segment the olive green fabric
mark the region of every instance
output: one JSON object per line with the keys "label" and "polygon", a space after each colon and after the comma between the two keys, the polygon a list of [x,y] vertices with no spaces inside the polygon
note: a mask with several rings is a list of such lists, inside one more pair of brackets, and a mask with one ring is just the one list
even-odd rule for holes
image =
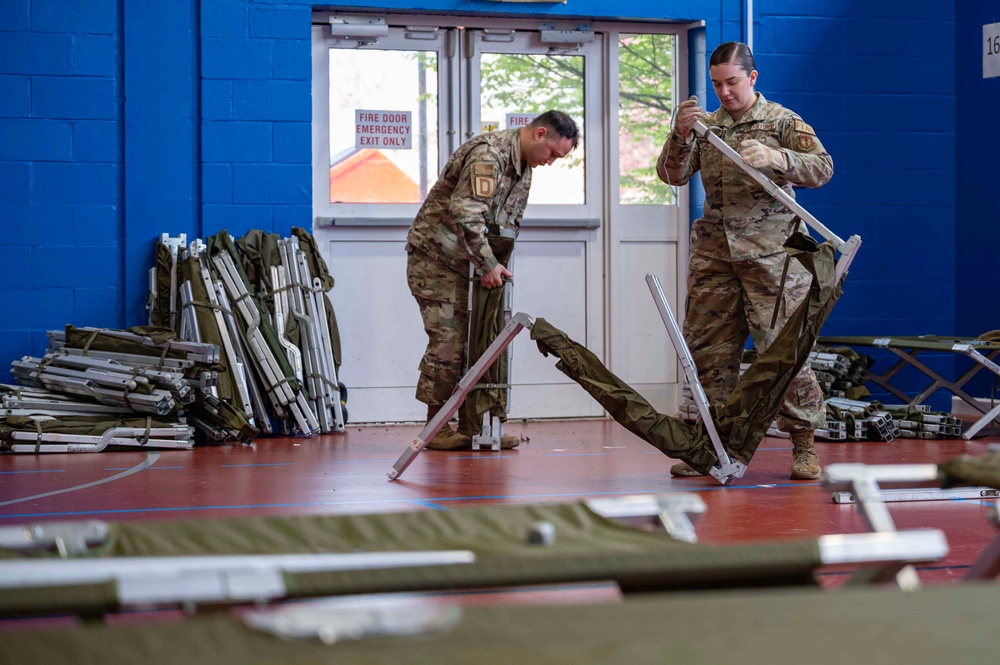
{"label": "olive green fabric", "polygon": [[[503,307],[505,287],[486,289],[477,280],[473,280],[469,341],[467,352],[470,368],[483,354],[505,326]],[[483,414],[488,413],[506,422],[507,392],[504,388],[478,388],[469,392],[460,409],[458,431],[470,437],[481,432]],[[508,266],[516,240],[489,233],[487,239],[498,262]],[[502,354],[487,370],[479,381],[480,383],[505,384],[509,379],[506,354]]]}
{"label": "olive green fabric", "polygon": [[[104,556],[192,556],[212,554],[285,554],[331,552],[439,550],[468,549],[480,554],[506,555],[587,553],[600,551],[615,552],[642,552],[667,540],[676,547],[689,548],[694,546],[672,541],[663,535],[636,530],[599,516],[580,503],[567,504],[510,505],[358,515],[315,515],[284,517],[257,517],[230,519],[125,522],[112,525],[112,537],[100,554]],[[527,532],[538,521],[552,522],[557,534],[555,544],[544,549],[527,543]]]}
{"label": "olive green fabric", "polygon": [[[676,541],[665,534],[634,529],[599,516],[581,504],[565,504],[493,506],[440,511],[433,510],[375,515],[264,517],[223,520],[160,521],[113,524],[108,541],[86,555],[100,557],[301,554],[347,552],[395,552],[441,550],[470,550],[476,554],[475,564],[285,575],[289,595],[302,597],[394,591],[454,589],[615,579],[626,590],[710,588],[721,586],[765,586],[813,583],[812,571],[820,562],[816,540],[717,547]],[[19,605],[0,605],[0,614],[15,614],[61,607],[57,587],[42,589],[38,597],[26,592],[15,598]],[[540,522],[548,522],[555,528],[555,542],[549,545],[530,544],[527,534]],[[0,551],[0,557],[11,559],[54,558],[55,553]],[[78,588],[66,587],[76,609],[81,607]],[[103,595],[93,596],[94,610],[107,601]]]}
{"label": "olive green fabric", "polygon": [[[832,388],[842,390],[846,399],[858,401],[869,401],[872,393],[863,385],[866,375],[865,370],[869,369],[874,363],[874,359],[870,356],[862,354],[847,346],[821,346],[817,340],[816,352],[832,353],[847,359],[850,364],[850,369],[846,376],[835,378]],[[853,423],[849,423],[849,428],[853,428]]]}
{"label": "olive green fabric", "polygon": [[[170,348],[162,349],[148,346],[138,342],[106,334],[98,330],[86,330],[77,328],[71,325],[66,325],[64,345],[68,347],[79,349],[90,349],[104,351],[156,357],[161,356],[177,359],[185,359],[187,355],[184,351]],[[157,344],[165,344],[177,338],[177,333],[168,327],[154,326],[137,326],[127,330],[132,333],[149,337]]]}
{"label": "olive green fabric", "polygon": [[773,342],[744,373],[734,391],[716,415],[716,422],[721,440],[734,457],[745,463],[749,463],[778,410],[786,390],[802,366],[807,362],[821,329],[841,294],[840,285],[835,283],[836,247],[828,241],[820,245],[806,234],[794,233],[784,244],[789,255],[800,262],[812,276],[808,295],[782,328]]}
{"label": "olive green fabric", "polygon": [[[777,412],[788,386],[807,360],[821,328],[841,293],[839,285],[835,284],[835,247],[829,242],[819,245],[808,236],[796,232],[786,241],[785,250],[809,271],[813,278],[806,298],[789,319],[767,350],[752,363],[725,404],[713,409],[713,419],[723,445],[732,456],[746,464],[750,461]],[[705,473],[718,459],[702,424],[695,428],[678,419],[656,412],[645,399],[606,368],[596,356],[542,319],[537,319],[531,334],[543,354],[551,353],[560,358],[556,368],[575,380],[603,406],[615,420],[669,456],[683,460],[696,469]]]}
{"label": "olive green fabric", "polygon": [[660,413],[642,396],[604,366],[596,356],[585,347],[571,340],[566,334],[552,326],[544,318],[536,318],[531,331],[531,337],[544,355],[552,354],[560,358],[555,367],[576,381],[609,412],[617,422],[670,457],[684,459],[697,469],[707,469],[717,460],[703,425],[693,427],[679,419]]}
{"label": "olive green fabric", "polygon": [[823,344],[842,344],[860,346],[872,346],[907,349],[916,349],[932,351],[952,351],[955,344],[968,344],[979,350],[1000,350],[1000,341],[994,338],[994,332],[982,334],[979,338],[963,338],[952,336],[923,335],[919,336],[823,336],[818,341]]}
{"label": "olive green fabric", "polygon": [[[168,327],[138,326],[127,329],[132,333],[149,337],[156,343],[164,345],[163,349],[147,346],[138,342],[95,331],[82,330],[68,324],[65,328],[65,345],[71,348],[99,350],[140,355],[156,358],[160,356],[186,360],[187,352],[170,347],[170,342],[178,338],[177,334]],[[259,430],[251,425],[244,414],[224,399],[215,401],[210,408],[203,408],[207,397],[200,391],[196,391],[196,404],[188,407],[197,409],[197,415],[213,425],[239,432],[247,441],[259,435]],[[220,347],[220,362],[214,363],[195,362],[193,366],[183,372],[186,378],[192,379],[202,372],[208,370],[215,371],[221,381],[233,380],[224,362],[225,356]],[[191,280],[196,301],[207,305],[203,283],[200,278]],[[196,310],[200,326],[205,316],[210,316],[208,307],[198,306]],[[179,266],[186,276],[193,267],[186,261]],[[137,391],[149,392],[152,387],[140,385]],[[214,318],[210,325],[215,328]],[[178,403],[177,410],[182,407]]]}
{"label": "olive green fabric", "polygon": [[325,304],[327,321],[335,363],[335,368],[339,375],[340,367],[342,363],[341,340],[335,312],[329,297],[329,291],[334,287],[335,283],[321,254],[312,235],[304,229],[297,227],[292,227],[292,233],[299,241],[299,247],[304,252],[312,276],[320,280],[323,291],[323,299]]}
{"label": "olive green fabric", "polygon": [[237,394],[234,377],[230,369],[230,358],[226,354],[215,313],[216,306],[209,300],[205,283],[201,275],[201,266],[197,258],[188,256],[179,266],[180,280],[190,282],[193,301],[193,310],[201,342],[215,345],[220,349],[216,385],[218,397],[224,401],[231,402]]}
{"label": "olive green fabric", "polygon": [[845,423],[847,440],[855,441],[860,440],[866,440],[866,436],[859,438],[854,434],[857,432],[856,423],[859,417],[863,420],[865,416],[857,416],[853,413],[830,404],[826,402],[825,409],[828,420],[839,421]]}
{"label": "olive green fabric", "polygon": [[[155,282],[153,286],[155,293],[155,298],[151,298],[150,307],[150,325],[169,327],[169,320],[171,285],[170,276],[172,261],[170,248],[161,242],[157,242],[154,249],[155,273]],[[180,299],[176,303],[178,314],[175,325],[180,326]]]}
{"label": "olive green fabric", "polygon": [[993,584],[966,584],[906,593],[885,589],[736,591],[633,597],[621,603],[522,606],[464,607],[457,625],[446,631],[411,637],[373,637],[328,645],[318,641],[284,639],[249,628],[235,616],[215,615],[178,620],[123,623],[0,633],[0,663],[6,665],[90,663],[105,665],[161,665],[356,664],[465,665],[472,663],[514,663],[518,665],[643,664],[715,665],[734,662],[743,665],[825,665],[890,661],[918,665],[994,662],[996,655],[996,617],[1000,609],[1000,597]]}
{"label": "olive green fabric", "polygon": [[313,597],[336,595],[446,590],[588,582],[607,580],[615,581],[624,592],[802,585],[814,584],[813,570],[821,563],[816,540],[732,546],[693,546],[660,536],[659,542],[652,542],[641,552],[571,552],[555,554],[547,547],[538,546],[517,555],[483,554],[472,564],[289,574],[285,578],[290,596]]}
{"label": "olive green fabric", "polygon": [[[186,351],[171,347],[171,342],[180,339],[177,333],[168,327],[152,326],[135,326],[125,330],[136,335],[150,338],[158,346],[151,346],[103,332],[101,329],[93,330],[80,329],[66,324],[64,343],[66,347],[83,350],[95,350],[138,355],[153,358],[161,357],[175,359],[186,360],[188,355]],[[193,366],[183,371],[185,378],[194,379],[202,372],[207,371],[222,372],[226,370],[217,363],[194,362]]]}
{"label": "olive green fabric", "polygon": [[[260,230],[252,230],[234,243],[239,248],[244,272],[260,303],[270,312],[273,320],[275,287],[271,280],[270,267],[282,265],[281,252],[278,244],[281,237],[277,234],[264,232]],[[322,297],[325,311],[323,315],[329,331],[335,367],[338,372],[341,362],[341,342],[335,314],[327,293],[333,286],[334,282],[312,236],[303,229],[294,226],[291,233],[298,239],[299,249],[303,252],[312,277],[319,279],[323,290]],[[298,319],[286,313],[284,322],[286,338],[294,345],[301,346],[301,336]],[[309,283],[308,288],[312,289],[313,285]]]}
{"label": "olive green fabric", "polygon": [[[167,427],[179,424],[177,419],[149,418],[138,416],[64,416],[58,418],[25,416],[12,416],[0,420],[0,451],[9,450],[14,443],[24,445],[33,443],[29,441],[13,441],[12,436],[13,432],[24,432],[50,434],[57,433],[90,436],[101,436],[109,429],[118,427],[143,428]],[[133,446],[109,446],[109,449],[127,449],[136,450]],[[0,559],[4,551],[0,548]]]}
{"label": "olive green fabric", "polygon": [[28,588],[0,588],[0,613],[10,616],[23,616],[54,613],[91,614],[113,611],[119,607],[117,586],[114,581],[107,582]]}
{"label": "olive green fabric", "polygon": [[[289,361],[271,324],[265,308],[254,295],[254,288],[247,278],[242,265],[242,260],[231,237],[227,231],[223,230],[205,240],[209,256],[213,258],[221,253],[226,253],[230,255],[242,281],[243,286],[250,295],[249,301],[257,308],[260,320],[260,330],[266,342],[277,362],[286,381],[296,391],[302,390]],[[242,317],[237,314],[237,319],[241,328],[245,329],[246,325]],[[236,304],[231,302],[231,306],[235,308]],[[211,270],[215,271],[214,262]]]}
{"label": "olive green fabric", "polygon": [[958,485],[983,486],[1000,489],[1000,450],[979,457],[965,456],[954,457],[939,464],[939,473],[943,477],[945,486],[950,487]]}
{"label": "olive green fabric", "polygon": [[[275,266],[281,267],[282,261],[278,243],[280,236],[276,234],[269,234],[259,230],[250,230],[241,238],[234,241],[240,251],[239,255],[246,278],[251,286],[250,292],[254,294],[258,302],[267,313],[270,321],[274,321],[275,307],[274,302],[276,287],[271,278],[270,267]],[[284,317],[284,334],[290,343],[298,347],[302,347],[299,321],[287,311]]]}
{"label": "olive green fabric", "polygon": [[281,265],[281,258],[278,246],[280,235],[272,233],[266,233],[261,230],[250,230],[241,238],[237,239],[235,243],[239,250],[243,269],[247,279],[254,288],[254,292],[273,314],[273,292],[275,287],[271,280],[270,267]]}

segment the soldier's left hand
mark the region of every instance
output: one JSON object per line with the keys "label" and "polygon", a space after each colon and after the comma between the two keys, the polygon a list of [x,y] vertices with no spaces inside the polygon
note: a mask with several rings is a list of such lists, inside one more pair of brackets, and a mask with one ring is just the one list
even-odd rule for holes
{"label": "soldier's left hand", "polygon": [[481,285],[485,288],[494,288],[502,286],[504,278],[512,278],[513,274],[506,269],[502,264],[499,264],[488,272],[483,274],[480,278]]}
{"label": "soldier's left hand", "polygon": [[787,169],[787,157],[784,152],[767,146],[754,139],[748,139],[741,142],[739,153],[746,163],[755,168],[772,167],[783,171]]}

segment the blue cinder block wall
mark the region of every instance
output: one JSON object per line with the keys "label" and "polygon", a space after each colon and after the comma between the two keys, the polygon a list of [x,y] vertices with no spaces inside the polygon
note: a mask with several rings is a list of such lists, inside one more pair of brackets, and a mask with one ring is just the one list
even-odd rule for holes
{"label": "blue cinder block wall", "polygon": [[4,258],[0,279],[0,380],[9,381],[9,360],[45,345],[43,330],[70,322],[93,322],[99,325],[116,325],[124,312],[120,184],[122,175],[120,141],[122,111],[120,92],[120,21],[114,1],[83,3],[13,1],[0,2],[0,252]]}
{"label": "blue cinder block wall", "polygon": [[[760,73],[757,88],[768,97],[795,110],[814,126],[835,162],[835,176],[822,190],[797,192],[803,205],[840,237],[859,234],[864,242],[848,276],[844,293],[823,332],[829,335],[948,335],[956,333],[955,98],[955,3],[951,1],[876,2],[813,0],[768,0],[757,3],[755,50]],[[955,358],[945,354],[921,358],[944,376],[953,375]],[[898,378],[915,393],[930,381],[907,369]],[[887,369],[896,359],[891,353],[860,349],[876,359],[875,369]],[[942,392],[930,402],[936,409],[950,409],[950,399]],[[885,402],[900,401],[882,391],[874,395]]]}
{"label": "blue cinder block wall", "polygon": [[[224,228],[237,236],[254,227],[285,234],[293,226],[311,225],[311,3],[273,0],[7,0],[0,4],[0,216],[6,224],[0,242],[7,261],[0,285],[0,381],[9,382],[8,360],[44,349],[44,330],[67,324],[127,327],[145,321],[144,298],[154,242],[161,232],[204,237]],[[987,282],[989,266],[955,265],[955,49],[956,17],[954,0],[873,3],[856,0],[756,0],[754,33],[761,93],[800,112],[815,127],[836,161],[836,177],[825,189],[801,194],[803,203],[839,235],[860,234],[866,241],[826,332],[833,334],[904,334],[957,332],[956,293],[961,285]],[[337,6],[452,13],[478,12],[516,16],[703,20],[706,55],[721,41],[745,39],[744,0],[692,0],[685,2],[571,0],[566,4],[502,4],[480,0],[365,0]]]}
{"label": "blue cinder block wall", "polygon": [[[983,49],[983,26],[1000,22],[1000,6],[996,3],[976,3],[958,2],[956,13],[956,39],[955,78],[958,89],[956,113],[956,168],[958,174],[956,196],[956,333],[964,335],[977,335],[1000,328],[1000,312],[994,295],[999,287],[997,249],[993,241],[1000,226],[1000,205],[997,201],[997,175],[996,154],[1000,145],[993,134],[982,127],[982,118],[1000,105],[1000,77],[984,79],[982,75]],[[983,372],[966,386],[972,395],[991,396],[1000,392]]]}

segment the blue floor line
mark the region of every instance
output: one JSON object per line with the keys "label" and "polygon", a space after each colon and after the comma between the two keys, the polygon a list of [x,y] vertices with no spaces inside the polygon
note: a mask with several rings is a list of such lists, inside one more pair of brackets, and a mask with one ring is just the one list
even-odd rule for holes
{"label": "blue floor line", "polygon": [[432,509],[445,511],[448,510],[447,508],[436,504],[428,500],[419,500],[413,502],[415,503]]}

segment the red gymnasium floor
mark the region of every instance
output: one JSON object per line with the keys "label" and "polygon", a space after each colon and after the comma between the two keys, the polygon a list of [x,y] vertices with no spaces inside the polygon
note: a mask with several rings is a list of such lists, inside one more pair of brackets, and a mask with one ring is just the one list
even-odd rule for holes
{"label": "red gymnasium floor", "polygon": [[[0,456],[0,527],[45,520],[94,519],[113,521],[331,513],[356,513],[438,509],[477,504],[571,501],[589,497],[684,491],[699,492],[708,508],[696,526],[701,542],[718,544],[865,531],[866,527],[852,505],[837,505],[818,481],[789,481],[790,442],[766,437],[743,478],[724,488],[711,478],[670,478],[672,461],[612,421],[589,421],[511,423],[507,429],[525,438],[519,449],[499,452],[423,452],[397,481],[389,481],[385,474],[419,430],[418,426],[350,426],[345,434],[312,438],[261,439],[252,446],[216,445],[182,451]],[[921,579],[932,584],[956,581],[996,533],[988,518],[991,499],[889,504],[898,529],[928,527],[944,529],[952,552],[941,562],[919,568]],[[931,441],[898,439],[890,443],[818,443],[822,462],[935,463],[958,454],[982,454],[997,437],[967,442],[960,440]],[[845,579],[844,571],[827,571],[821,579],[832,586]]]}

